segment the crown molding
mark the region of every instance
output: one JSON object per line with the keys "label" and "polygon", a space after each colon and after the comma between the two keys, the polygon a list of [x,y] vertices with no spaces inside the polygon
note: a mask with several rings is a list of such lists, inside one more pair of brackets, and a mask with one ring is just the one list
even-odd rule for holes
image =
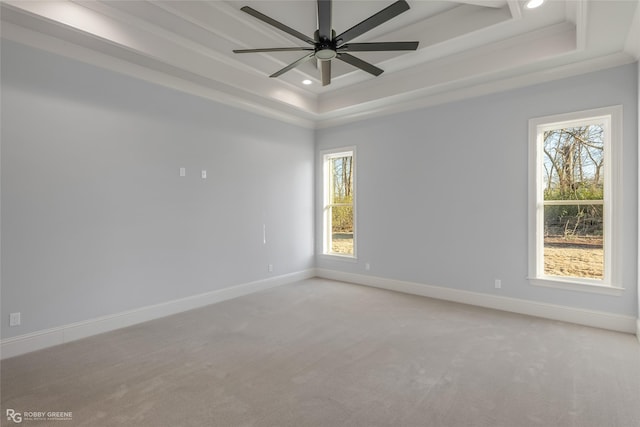
{"label": "crown molding", "polygon": [[[389,72],[377,78],[354,79],[354,73],[336,77],[335,86],[323,92],[297,87],[285,79],[266,79],[261,71],[215,49],[218,43],[230,43],[246,23],[242,13],[225,2],[197,2],[179,6],[175,4],[148,4],[113,8],[109,2],[62,3],[62,10],[49,2],[24,2],[6,1],[2,3],[2,37],[20,43],[267,117],[306,128],[324,128],[530,85],[634,62],[640,58],[640,7],[636,8],[623,50],[619,52],[601,52],[596,56],[587,50],[586,37],[590,18],[585,1],[566,3],[564,21],[507,38],[496,37],[500,31],[513,31],[513,21],[525,19],[518,0],[508,0],[503,8],[483,11],[481,15],[490,21],[500,20],[496,13],[511,14],[512,20],[494,24],[501,28],[481,45],[467,44],[473,32],[418,51],[416,57],[388,63]],[[189,36],[173,33],[163,17],[177,15],[191,26]],[[475,6],[463,5],[430,19],[432,23],[452,15],[471,13]],[[281,43],[286,37],[250,22],[260,35]],[[255,64],[267,62],[276,68],[282,64],[278,59],[257,57]],[[218,26],[213,26],[206,14],[225,15]]]}
{"label": "crown molding", "polygon": [[569,65],[562,65],[512,77],[497,75],[486,81],[479,80],[469,81],[457,88],[445,87],[433,91],[420,97],[403,99],[399,96],[390,103],[381,103],[377,106],[370,105],[366,110],[350,112],[345,112],[341,115],[337,115],[324,119],[320,118],[316,122],[316,128],[320,129],[334,127],[350,123],[404,112],[477,97],[552,81],[573,76],[629,64],[635,62],[635,58],[623,52],[603,57],[576,62]]}
{"label": "crown molding", "polygon": [[247,93],[231,93],[202,85],[181,77],[173,76],[161,71],[154,70],[86,47],[75,44],[4,21],[0,30],[2,38],[112,71],[213,101],[266,117],[302,127],[311,129],[315,128],[316,118],[311,114],[302,114],[299,110]]}

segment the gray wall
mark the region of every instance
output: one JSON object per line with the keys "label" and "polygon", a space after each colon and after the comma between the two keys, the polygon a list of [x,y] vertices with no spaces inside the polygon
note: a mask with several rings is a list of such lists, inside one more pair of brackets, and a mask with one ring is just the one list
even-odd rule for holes
{"label": "gray wall", "polygon": [[[2,241],[2,334],[4,338],[106,315],[313,267],[313,131],[291,126],[10,42],[2,41],[1,225]],[[8,329],[9,312],[22,312],[22,326]],[[263,224],[267,224],[267,244],[263,245]],[[187,168],[187,177],[179,178],[179,167]],[[200,169],[208,170],[208,179],[200,179]],[[274,272],[268,273],[267,264],[274,264]]]}
{"label": "gray wall", "polygon": [[[1,335],[6,338],[314,267],[314,160],[323,148],[357,146],[359,259],[353,263],[316,257],[318,267],[630,315],[637,314],[638,158],[638,71],[635,65],[315,132],[316,154],[313,132],[278,122],[3,40],[2,44],[1,223],[2,242]],[[527,122],[528,118],[623,103],[624,107],[624,284],[628,289],[621,298],[534,287],[527,284]],[[22,312],[22,326],[8,329],[8,312]],[[320,215],[315,216],[316,251],[320,252]],[[262,243],[262,224],[267,224],[268,244]],[[503,290],[493,289],[494,278],[502,278]],[[187,177],[179,178],[178,168],[187,167]],[[208,180],[200,179],[200,169],[208,170]],[[371,271],[364,272],[364,262],[371,262]],[[274,264],[274,273],[267,273],[268,263]]]}
{"label": "gray wall", "polygon": [[[316,135],[316,154],[328,148],[356,145],[358,262],[337,261],[321,255],[317,255],[317,267],[452,288],[634,316],[638,311],[637,289],[638,189],[637,64],[621,67],[530,87],[318,131]],[[527,279],[527,235],[528,119],[535,117],[607,106],[622,104],[624,109],[624,163],[623,284],[628,290],[618,297],[529,286]],[[321,216],[316,216],[316,251],[321,254]],[[316,170],[316,204],[321,205],[321,169]],[[502,290],[494,289],[494,279],[502,279]],[[370,272],[363,269],[366,262],[371,264]]]}

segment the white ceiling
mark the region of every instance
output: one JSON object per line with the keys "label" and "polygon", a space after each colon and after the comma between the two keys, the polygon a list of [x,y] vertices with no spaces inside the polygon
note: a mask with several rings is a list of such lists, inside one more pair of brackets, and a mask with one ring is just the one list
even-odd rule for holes
{"label": "white ceiling", "polygon": [[[334,59],[332,84],[323,88],[319,80],[319,72],[311,61],[274,79],[267,76],[305,55],[300,52],[233,54],[232,49],[301,46],[305,44],[239,10],[247,5],[311,37],[317,27],[316,2],[312,0],[256,1],[4,1],[1,6],[2,37],[41,48],[130,75],[303,126],[324,127],[549,80],[637,61],[640,56],[640,0],[547,0],[540,8],[529,10],[521,0],[461,0],[457,1],[407,0],[412,9],[353,40],[357,42],[384,41],[420,41],[418,50],[406,52],[367,52],[353,54],[385,70],[378,78]],[[394,0],[333,0],[333,28],[340,33],[389,5]],[[304,79],[312,79],[313,85],[302,85]]]}

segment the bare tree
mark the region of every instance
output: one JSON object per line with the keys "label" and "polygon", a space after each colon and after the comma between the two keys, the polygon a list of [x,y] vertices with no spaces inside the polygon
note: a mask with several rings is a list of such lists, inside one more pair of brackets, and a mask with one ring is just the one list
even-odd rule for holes
{"label": "bare tree", "polygon": [[604,162],[603,150],[604,146],[602,126],[591,125],[573,128],[563,128],[544,132],[544,146],[543,150],[546,157],[544,163],[546,183],[545,188],[548,197],[564,199],[569,198],[580,198],[578,190],[582,188],[590,188],[591,190],[602,187],[602,170]]}
{"label": "bare tree", "polygon": [[353,188],[352,184],[353,174],[353,158],[350,156],[333,159],[333,170],[334,178],[333,176],[334,196],[335,198],[345,200],[352,196]]}
{"label": "bare tree", "polygon": [[[603,200],[602,172],[604,165],[604,153],[603,126],[589,125],[580,127],[555,129],[545,132],[543,150],[545,157],[543,164],[545,173],[545,200]],[[582,204],[570,204],[545,207],[545,225],[548,232],[553,235],[563,235],[592,234],[602,222],[602,206],[597,204],[590,205]]]}

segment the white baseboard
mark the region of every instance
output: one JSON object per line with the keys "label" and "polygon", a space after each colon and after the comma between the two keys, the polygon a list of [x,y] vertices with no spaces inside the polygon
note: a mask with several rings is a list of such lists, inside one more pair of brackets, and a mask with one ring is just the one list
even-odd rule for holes
{"label": "white baseboard", "polygon": [[247,283],[149,306],[52,328],[1,340],[0,345],[0,358],[4,359],[106,332],[205,306],[249,294],[286,284],[314,277],[314,269],[302,271]]}
{"label": "white baseboard", "polygon": [[433,298],[528,315],[617,331],[640,335],[640,321],[633,317],[552,304],[544,303],[461,290],[370,276],[317,268],[316,276],[323,278],[374,287]]}
{"label": "white baseboard", "polygon": [[197,308],[316,276],[323,278],[347,282],[428,297],[551,319],[635,334],[640,341],[640,320],[633,317],[511,298],[409,282],[324,269],[311,269],[230,287],[163,303],[101,317],[9,338],[0,341],[0,358],[4,359],[106,332]]}

